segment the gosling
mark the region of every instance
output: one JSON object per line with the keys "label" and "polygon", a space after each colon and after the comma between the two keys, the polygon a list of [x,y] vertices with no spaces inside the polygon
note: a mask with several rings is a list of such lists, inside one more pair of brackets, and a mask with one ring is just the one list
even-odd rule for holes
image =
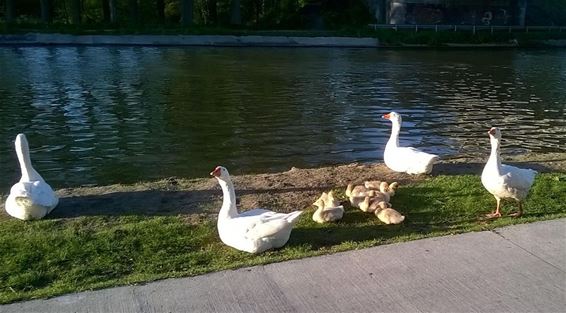
{"label": "gosling", "polygon": [[337,199],[336,200],[332,191],[328,193],[324,192],[313,204],[318,208],[314,213],[312,217],[313,221],[320,223],[334,222],[342,219],[344,212],[344,208]]}
{"label": "gosling", "polygon": [[377,216],[380,221],[386,224],[399,224],[403,222],[406,216],[401,215],[399,212],[392,208],[389,208],[390,204],[383,202],[375,202],[370,206],[376,206],[373,210],[374,214]]}

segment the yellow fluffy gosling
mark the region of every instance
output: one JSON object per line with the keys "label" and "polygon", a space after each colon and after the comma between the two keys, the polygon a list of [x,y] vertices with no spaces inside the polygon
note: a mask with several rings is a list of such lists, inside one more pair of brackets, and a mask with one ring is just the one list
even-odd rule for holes
{"label": "yellow fluffy gosling", "polygon": [[388,207],[388,204],[384,202],[374,202],[371,206],[375,206],[374,213],[378,218],[381,221],[386,224],[399,224],[404,221],[405,217],[399,213],[399,212],[392,208]]}
{"label": "yellow fluffy gosling", "polygon": [[313,213],[312,220],[318,223],[323,223],[332,222],[340,220],[343,216],[344,212],[344,208],[337,199],[336,200],[332,191],[328,193],[324,192],[313,204],[319,208]]}
{"label": "yellow fluffy gosling", "polygon": [[375,180],[373,181],[365,181],[364,184],[365,188],[369,189],[378,190],[380,189],[380,185],[382,184],[382,181]]}
{"label": "yellow fluffy gosling", "polygon": [[364,184],[365,187],[370,190],[378,190],[383,193],[387,193],[391,197],[395,195],[395,192],[399,184],[396,182],[389,184],[387,182],[383,181],[365,181]]}
{"label": "yellow fluffy gosling", "polygon": [[383,202],[387,203],[389,200],[389,196],[386,194],[373,190],[369,192],[368,196],[365,197],[363,201],[359,203],[359,208],[364,212],[366,212],[371,213],[375,211],[376,207],[376,206],[371,204]]}
{"label": "yellow fluffy gosling", "polygon": [[367,194],[369,190],[365,186],[361,185],[354,186],[352,183],[349,183],[345,192],[346,196],[349,197],[365,197]]}
{"label": "yellow fluffy gosling", "polygon": [[349,198],[350,204],[354,207],[359,207],[360,203],[363,201],[366,196],[369,196],[372,191],[364,186],[363,185],[359,185],[355,186],[351,183],[346,186],[348,187],[347,188],[345,193],[348,198]]}

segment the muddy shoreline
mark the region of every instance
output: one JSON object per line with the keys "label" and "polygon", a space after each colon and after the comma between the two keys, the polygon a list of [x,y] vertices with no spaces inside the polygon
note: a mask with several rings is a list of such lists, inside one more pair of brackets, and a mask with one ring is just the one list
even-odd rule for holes
{"label": "muddy shoreline", "polygon": [[[222,193],[215,178],[203,178],[189,179],[172,177],[156,181],[125,185],[114,185],[91,187],[66,188],[57,190],[61,200],[59,205],[48,217],[54,219],[105,215],[109,216],[128,215],[166,216],[177,215],[185,216],[189,222],[216,214],[221,204]],[[310,208],[313,201],[324,191],[332,189],[342,191],[349,182],[360,183],[366,180],[398,181],[401,186],[427,179],[427,175],[414,176],[390,171],[383,163],[371,163],[367,164],[354,163],[350,164],[305,169],[293,168],[285,172],[262,174],[232,175],[240,208],[264,207],[283,212]],[[523,155],[505,159],[506,163],[527,168],[532,168],[540,172],[557,172],[566,173],[566,152],[565,153],[541,154]],[[480,175],[485,161],[477,159],[461,157],[442,161],[436,165],[431,175],[459,175],[463,174]],[[0,216],[8,217],[3,208],[5,202],[2,200]]]}

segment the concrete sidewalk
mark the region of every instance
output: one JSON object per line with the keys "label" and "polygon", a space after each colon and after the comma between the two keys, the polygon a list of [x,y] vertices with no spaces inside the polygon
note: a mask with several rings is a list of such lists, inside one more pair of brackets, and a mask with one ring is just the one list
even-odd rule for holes
{"label": "concrete sidewalk", "polygon": [[68,295],[46,300],[37,300],[0,306],[0,312],[309,312],[564,312],[566,305],[566,219],[507,227],[490,231],[435,238],[268,265],[221,272],[190,278],[164,280],[141,286],[130,286]]}

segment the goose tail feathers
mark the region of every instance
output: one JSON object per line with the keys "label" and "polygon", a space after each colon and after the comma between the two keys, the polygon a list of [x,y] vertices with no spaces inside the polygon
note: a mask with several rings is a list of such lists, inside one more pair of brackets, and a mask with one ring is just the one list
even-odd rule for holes
{"label": "goose tail feathers", "polygon": [[302,211],[295,211],[290,213],[289,213],[286,219],[288,223],[293,224],[297,221],[299,216],[304,212]]}

